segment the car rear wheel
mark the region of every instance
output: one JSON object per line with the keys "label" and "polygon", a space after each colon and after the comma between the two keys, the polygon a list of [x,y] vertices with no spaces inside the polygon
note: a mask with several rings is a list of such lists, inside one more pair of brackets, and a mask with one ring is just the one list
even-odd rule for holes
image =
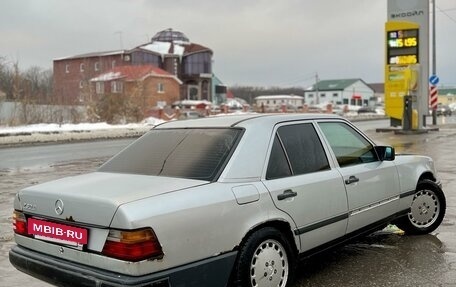
{"label": "car rear wheel", "polygon": [[396,225],[408,234],[426,234],[435,230],[441,223],[445,214],[446,206],[446,202],[444,194],[440,187],[434,182],[430,180],[423,180],[418,183],[417,188],[412,200],[410,211],[407,216],[402,218],[396,222]]}
{"label": "car rear wheel", "polygon": [[234,286],[243,287],[285,287],[292,279],[294,267],[294,256],[290,244],[284,235],[274,228],[267,227],[257,231],[250,236],[241,247],[233,276]]}

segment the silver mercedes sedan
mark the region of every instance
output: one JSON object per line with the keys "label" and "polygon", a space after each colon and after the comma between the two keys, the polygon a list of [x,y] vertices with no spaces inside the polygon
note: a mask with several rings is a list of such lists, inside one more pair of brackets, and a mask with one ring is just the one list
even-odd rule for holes
{"label": "silver mercedes sedan", "polygon": [[154,128],[104,164],[95,172],[32,186],[20,191],[15,198],[13,219],[16,245],[9,253],[10,261],[16,268],[37,278],[61,286],[210,286],[286,287],[291,285],[298,260],[353,238],[382,228],[392,222],[409,234],[427,234],[440,226],[445,213],[446,201],[431,158],[417,155],[396,155],[393,147],[376,145],[345,118],[329,115],[284,114],[268,115],[250,114],[168,122]]}

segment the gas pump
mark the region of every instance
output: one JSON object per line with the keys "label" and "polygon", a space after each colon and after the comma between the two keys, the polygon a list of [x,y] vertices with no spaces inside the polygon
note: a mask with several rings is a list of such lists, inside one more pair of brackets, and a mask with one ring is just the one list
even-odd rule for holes
{"label": "gas pump", "polygon": [[420,72],[420,65],[416,64],[417,65],[409,65],[405,72],[405,78],[407,90],[407,95],[404,96],[403,124],[402,125],[403,130],[418,130],[418,101],[417,97],[419,86],[418,84]]}
{"label": "gas pump", "polygon": [[404,101],[404,106],[402,124],[402,128],[404,131],[417,130],[418,126],[418,113],[416,107],[416,96],[408,95],[407,95],[403,97]]}

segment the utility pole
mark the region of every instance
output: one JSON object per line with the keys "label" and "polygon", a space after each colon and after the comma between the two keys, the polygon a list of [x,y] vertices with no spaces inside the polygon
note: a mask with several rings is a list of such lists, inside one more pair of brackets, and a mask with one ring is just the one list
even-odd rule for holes
{"label": "utility pole", "polygon": [[[436,75],[436,27],[435,14],[436,16],[435,9],[435,4],[436,0],[432,0],[432,75]],[[437,124],[437,118],[436,111],[437,110],[433,109],[432,114],[432,124],[435,125]]]}
{"label": "utility pole", "polygon": [[316,98],[316,104],[318,105],[320,103],[319,98],[319,89],[318,84],[319,80],[318,73],[316,73],[315,76],[316,82],[315,86]]}

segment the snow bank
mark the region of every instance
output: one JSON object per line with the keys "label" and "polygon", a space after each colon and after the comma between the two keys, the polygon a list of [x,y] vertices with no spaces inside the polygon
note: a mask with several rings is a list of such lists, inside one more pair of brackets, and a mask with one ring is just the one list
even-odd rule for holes
{"label": "snow bank", "polygon": [[[115,125],[111,125],[104,122],[102,123],[91,123],[69,124],[36,124],[23,126],[5,127],[0,126],[0,135],[9,135],[29,133],[53,133],[73,131],[92,131],[101,130],[124,129],[128,129],[142,127],[146,124],[143,123],[139,124]],[[159,121],[157,118],[155,122],[151,120],[151,124],[147,123],[150,125],[154,123]]]}
{"label": "snow bank", "polygon": [[164,121],[156,118],[150,117],[139,123],[120,125],[112,125],[105,123],[91,123],[69,124],[39,124],[9,127],[5,126],[0,126],[0,146],[7,146],[21,144],[32,144],[61,142],[78,141],[101,139],[108,139],[132,137],[138,137],[148,131],[154,126],[164,122]]}

